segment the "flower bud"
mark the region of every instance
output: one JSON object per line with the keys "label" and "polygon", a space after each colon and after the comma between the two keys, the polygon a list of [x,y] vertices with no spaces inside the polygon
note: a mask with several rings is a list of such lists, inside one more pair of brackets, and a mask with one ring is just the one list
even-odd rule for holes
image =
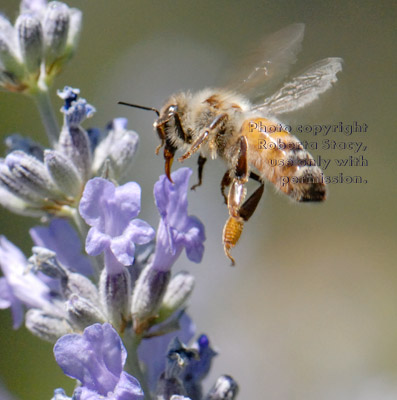
{"label": "flower bud", "polygon": [[205,400],[231,400],[235,399],[238,393],[238,385],[234,379],[227,375],[223,375],[217,379],[215,384],[208,394]]}
{"label": "flower bud", "polygon": [[175,275],[171,280],[168,286],[164,296],[160,310],[160,320],[165,320],[178,309],[182,307],[190,296],[193,290],[195,281],[193,276],[186,272],[182,271]]}
{"label": "flower bud", "polygon": [[69,323],[63,318],[59,316],[47,314],[46,312],[38,309],[30,309],[26,314],[25,320],[25,324],[28,330],[32,332],[35,335],[42,339],[50,342],[54,342],[60,337],[64,335],[72,332],[73,330]]}
{"label": "flower bud", "polygon": [[107,268],[104,268],[101,274],[99,285],[99,290],[101,302],[105,308],[108,319],[117,330],[123,330],[125,321],[128,321],[131,295],[131,277],[126,267],[121,273],[109,274]]}
{"label": "flower bud", "polygon": [[39,217],[44,215],[44,211],[40,210],[41,209],[32,208],[30,204],[21,198],[14,195],[8,190],[3,185],[2,179],[0,175],[0,204],[5,208],[17,214],[35,217]]}
{"label": "flower bud", "polygon": [[15,178],[23,184],[27,188],[31,190],[32,192],[45,199],[47,198],[52,199],[62,197],[51,180],[45,165],[35,158],[21,151],[14,151],[6,157],[5,162],[8,167]]}
{"label": "flower bud", "polygon": [[98,172],[103,170],[107,161],[110,172],[110,179],[113,179],[119,182],[124,182],[131,174],[131,169],[134,153],[135,155],[139,141],[138,133],[126,129],[127,120],[122,118],[117,118],[112,121],[110,125],[108,134],[100,143],[96,149],[93,164],[93,170]]}
{"label": "flower bud", "polygon": [[134,329],[137,334],[143,333],[151,324],[157,316],[158,311],[167,288],[170,277],[170,271],[160,271],[153,268],[149,265],[141,273],[135,285],[133,293],[131,310],[133,319]]}
{"label": "flower bud", "polygon": [[88,300],[94,304],[99,304],[99,294],[96,286],[92,283],[90,279],[81,274],[77,273],[69,272],[67,278],[63,287],[63,293],[65,298],[69,299],[73,295],[78,295]]}
{"label": "flower bud", "polygon": [[14,31],[9,32],[12,34],[6,36],[6,32],[0,30],[0,70],[1,74],[0,79],[3,81],[2,84],[4,86],[8,89],[13,91],[17,91],[24,90],[25,88],[22,82],[25,75],[25,70],[23,64],[14,50],[15,48]]}
{"label": "flower bud", "polygon": [[71,8],[69,11],[69,18],[70,18],[68,35],[67,40],[65,52],[65,58],[68,59],[74,52],[77,46],[80,34],[82,22],[82,13],[79,9]]}
{"label": "flower bud", "polygon": [[23,61],[28,72],[38,75],[40,72],[40,67],[43,55],[43,36],[41,24],[39,20],[33,16],[24,14],[19,16],[15,25],[18,33],[19,45]]}
{"label": "flower bud", "polygon": [[56,63],[64,54],[67,42],[70,19],[68,6],[65,4],[57,1],[53,1],[48,4],[45,14],[43,25],[45,49],[45,60],[47,73],[51,74],[55,66],[55,70],[59,70],[60,65],[56,65]]}
{"label": "flower bud", "polygon": [[85,131],[80,127],[69,127],[71,128],[64,127],[61,132],[59,142],[58,150],[71,160],[72,163],[76,168],[79,174],[81,181],[85,182],[89,179],[91,171],[91,155],[89,139]]}
{"label": "flower bud", "polygon": [[4,16],[5,15],[0,14],[0,33],[1,33],[6,37],[10,38],[15,39],[13,36],[15,32],[14,33],[14,28],[10,21]]}
{"label": "flower bud", "polygon": [[53,181],[62,192],[67,195],[74,198],[81,194],[82,188],[82,183],[77,170],[71,160],[58,151],[54,150],[45,150],[44,155],[44,162]]}
{"label": "flower bud", "polygon": [[26,209],[30,206],[33,208],[41,208],[44,204],[43,197],[28,187],[10,171],[8,167],[5,162],[0,160],[0,185],[5,189],[15,196],[26,202],[27,204]]}
{"label": "flower bud", "polygon": [[78,329],[82,330],[88,326],[98,322],[102,323],[106,321],[106,318],[98,307],[88,300],[75,294],[73,294],[69,299],[66,304],[66,310],[68,314],[70,320]]}

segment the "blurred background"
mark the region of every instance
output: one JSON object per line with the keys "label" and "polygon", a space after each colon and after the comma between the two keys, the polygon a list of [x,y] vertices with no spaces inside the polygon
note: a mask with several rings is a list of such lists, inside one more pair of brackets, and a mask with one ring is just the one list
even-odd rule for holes
{"label": "blurred background", "polygon": [[[344,58],[344,68],[336,85],[311,106],[285,116],[282,121],[293,125],[351,123],[355,121],[368,124],[367,134],[331,137],[340,141],[363,141],[368,147],[365,157],[369,163],[368,167],[339,168],[332,161],[325,175],[360,175],[369,180],[367,184],[335,184],[329,186],[329,199],[322,205],[295,205],[268,185],[256,213],[245,227],[244,235],[233,252],[237,265],[233,269],[224,255],[221,242],[222,230],[228,215],[218,188],[225,169],[221,161],[209,161],[206,166],[203,186],[189,194],[189,212],[199,217],[206,226],[207,241],[203,262],[197,266],[182,256],[174,270],[185,269],[194,274],[198,280],[188,309],[197,326],[197,333],[206,332],[219,353],[206,384],[211,385],[220,374],[231,374],[240,384],[240,399],[297,400],[389,400],[397,398],[397,265],[393,247],[396,242],[396,125],[396,28],[397,8],[393,1],[260,1],[201,0],[191,1],[69,0],[68,4],[84,11],[84,25],[79,47],[75,56],[55,82],[54,90],[65,85],[81,88],[81,95],[97,108],[97,113],[84,126],[104,127],[111,118],[122,116],[129,118],[129,127],[140,133],[141,141],[132,178],[142,186],[143,207],[141,217],[157,227],[158,217],[152,198],[153,185],[164,168],[163,158],[153,153],[159,141],[152,129],[154,113],[118,106],[117,101],[122,100],[159,108],[168,96],[178,90],[196,90],[219,84],[230,66],[265,36],[295,22],[306,23],[305,40],[293,73],[322,58],[336,56]],[[11,392],[21,399],[50,399],[55,387],[64,387],[71,395],[73,382],[64,376],[52,357],[52,346],[30,335],[25,328],[12,331],[10,311],[0,311],[0,377]],[[3,139],[15,131],[45,142],[42,125],[31,99],[14,94],[0,93],[0,133]],[[30,255],[31,242],[27,231],[37,220],[15,216],[2,209],[0,213],[1,232]],[[0,10],[13,21],[18,14],[18,1],[0,0]],[[334,152],[318,149],[312,155],[335,159],[352,155],[347,151]],[[61,101],[54,95],[55,109],[61,108]],[[309,134],[298,134],[299,138],[313,140]],[[194,159],[184,163],[195,169]]]}

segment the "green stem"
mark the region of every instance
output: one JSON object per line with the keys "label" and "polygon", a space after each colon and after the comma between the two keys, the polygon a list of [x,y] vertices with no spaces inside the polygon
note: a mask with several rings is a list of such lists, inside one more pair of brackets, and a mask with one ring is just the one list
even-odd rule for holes
{"label": "green stem", "polygon": [[146,379],[142,370],[138,356],[137,350],[142,338],[141,336],[134,333],[132,329],[127,329],[124,335],[123,340],[124,344],[126,347],[128,355],[126,362],[126,370],[139,381],[144,392],[144,400],[152,400],[152,399],[147,383]]}
{"label": "green stem", "polygon": [[58,123],[56,119],[55,115],[50,98],[47,87],[38,87],[37,90],[32,91],[31,93],[39,110],[42,121],[45,128],[48,139],[52,147],[57,143],[60,131]]}

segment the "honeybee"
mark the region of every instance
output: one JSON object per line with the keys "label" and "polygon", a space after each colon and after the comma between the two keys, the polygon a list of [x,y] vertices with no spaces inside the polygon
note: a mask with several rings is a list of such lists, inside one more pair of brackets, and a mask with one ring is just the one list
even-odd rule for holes
{"label": "honeybee", "polygon": [[[296,54],[300,49],[304,31],[304,24],[293,24],[270,36],[264,43],[263,50],[259,51],[261,60],[253,64],[254,68],[233,90],[208,88],[194,94],[187,92],[173,94],[165,103],[160,111],[149,107],[135,106],[155,111],[159,118],[153,123],[161,142],[156,151],[156,155],[164,146],[165,172],[171,182],[171,167],[175,154],[179,149],[183,153],[177,160],[182,162],[198,152],[198,183],[191,188],[194,189],[202,184],[203,168],[207,159],[220,157],[226,164],[227,169],[221,182],[221,191],[228,208],[229,216],[223,230],[223,244],[225,253],[234,266],[235,261],[230,252],[237,243],[242,232],[244,223],[252,216],[263,194],[265,181],[270,181],[279,190],[299,202],[310,202],[325,201],[327,192],[321,169],[317,166],[313,158],[303,147],[299,140],[285,129],[275,129],[283,126],[277,119],[278,115],[304,107],[330,88],[337,79],[336,75],[342,68],[342,58],[327,58],[317,62],[286,83],[270,97],[264,97],[262,90],[272,79],[281,80],[288,72],[289,66],[296,61]],[[259,186],[250,197],[246,200],[247,191],[245,186],[249,178],[257,181]]]}

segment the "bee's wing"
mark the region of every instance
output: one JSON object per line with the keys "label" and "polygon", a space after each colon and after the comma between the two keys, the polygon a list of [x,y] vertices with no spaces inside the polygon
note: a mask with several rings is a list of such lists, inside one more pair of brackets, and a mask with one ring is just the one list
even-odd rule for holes
{"label": "bee's wing", "polygon": [[302,73],[296,76],[289,82],[285,84],[275,93],[271,96],[265,99],[264,103],[254,107],[253,110],[261,111],[270,115],[276,115],[297,110],[305,106],[318,98],[320,94],[329,89],[337,80],[336,74],[342,70],[342,64],[343,60],[340,58],[327,58],[313,64]]}
{"label": "bee's wing", "polygon": [[298,53],[301,49],[301,45],[304,34],[304,23],[297,23],[288,26],[276,32],[265,38],[259,46],[256,44],[255,50],[240,59],[240,64],[236,69],[237,73],[231,74],[228,79],[228,88],[243,94],[252,99],[261,97],[263,98],[265,93],[270,94],[286,76],[290,70],[290,66],[296,62]]}

